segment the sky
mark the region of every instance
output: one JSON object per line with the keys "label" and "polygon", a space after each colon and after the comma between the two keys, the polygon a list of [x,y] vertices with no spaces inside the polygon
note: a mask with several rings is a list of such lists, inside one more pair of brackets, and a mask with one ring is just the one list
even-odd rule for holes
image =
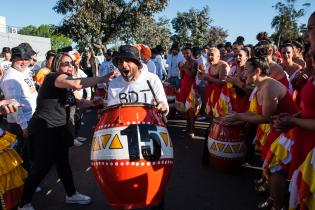
{"label": "sky", "polygon": [[[242,35],[245,39],[245,43],[256,44],[256,34],[262,31],[266,31],[270,34],[272,34],[271,22],[274,16],[277,14],[275,10],[272,6],[281,0],[170,0],[169,4],[165,10],[156,15],[156,17],[165,16],[170,19],[176,17],[177,12],[184,12],[189,10],[190,8],[201,9],[208,4],[209,10],[209,16],[214,20],[210,25],[223,27],[223,29],[227,30],[229,35],[226,40],[227,41],[234,42],[237,36]],[[19,28],[29,25],[53,24],[57,25],[62,23],[63,16],[58,14],[52,9],[56,2],[55,0],[29,0],[25,1],[19,0],[0,0],[0,16],[5,16],[7,25]],[[298,23],[307,23],[307,20],[311,13],[315,11],[315,2],[308,0],[297,0],[297,9],[304,3],[309,3],[313,4],[307,9],[305,16],[299,19]]]}

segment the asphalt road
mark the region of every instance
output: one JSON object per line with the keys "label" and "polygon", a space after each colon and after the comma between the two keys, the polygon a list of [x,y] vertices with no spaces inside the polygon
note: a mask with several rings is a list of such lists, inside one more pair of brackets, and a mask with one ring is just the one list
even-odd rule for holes
{"label": "asphalt road", "polygon": [[[165,209],[172,210],[255,210],[258,202],[262,201],[264,197],[259,196],[254,190],[253,180],[259,176],[261,171],[253,168],[243,167],[237,171],[228,174],[216,171],[214,168],[203,166],[201,161],[204,144],[204,137],[206,134],[206,130],[209,125],[207,122],[196,122],[196,134],[197,138],[192,139],[183,132],[185,125],[185,120],[174,120],[169,122],[168,129],[173,142],[175,159],[174,163],[173,172],[166,190],[165,199]],[[80,132],[82,136],[88,137],[83,146],[77,147],[72,147],[70,153],[70,161],[72,166],[74,179],[78,191],[87,194],[93,198],[93,203],[85,206],[72,205],[64,204],[65,193],[62,185],[57,176],[54,168],[52,168],[49,174],[41,184],[42,191],[36,194],[33,200],[33,204],[36,210],[106,210],[110,209],[96,182],[90,167],[90,154],[91,138],[93,134],[92,127],[97,120],[95,110],[85,114],[84,121]]]}

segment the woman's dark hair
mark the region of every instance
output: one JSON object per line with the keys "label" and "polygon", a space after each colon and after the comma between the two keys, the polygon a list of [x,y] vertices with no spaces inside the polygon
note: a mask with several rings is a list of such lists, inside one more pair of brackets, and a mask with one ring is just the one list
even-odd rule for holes
{"label": "woman's dark hair", "polygon": [[240,49],[240,51],[244,51],[247,57],[249,57],[249,50],[246,48],[244,47]]}
{"label": "woman's dark hair", "polygon": [[48,52],[47,50],[46,56],[46,60],[49,60],[51,58],[49,57],[54,57],[56,54],[57,53],[53,50],[49,50]]}
{"label": "woman's dark hair", "polygon": [[216,46],[219,50],[220,49],[225,47],[223,43],[221,43]]}
{"label": "woman's dark hair", "polygon": [[304,42],[303,38],[297,38],[297,39],[292,41],[292,45],[297,48],[300,49],[300,52],[303,52],[304,48]]}
{"label": "woman's dark hair", "polygon": [[244,47],[248,52],[248,57],[250,58],[254,56],[254,46],[251,44],[247,44],[249,45],[245,45]]}
{"label": "woman's dark hair", "polygon": [[254,46],[254,56],[258,57],[267,56],[268,54],[269,47],[270,48],[271,48],[275,51],[273,44],[270,40],[265,39],[260,41]]}
{"label": "woman's dark hair", "polygon": [[256,40],[257,38],[258,42],[265,41],[267,41],[271,42],[270,38],[269,37],[267,32],[261,32],[256,35]]}
{"label": "woman's dark hair", "polygon": [[269,67],[270,69],[269,63],[266,57],[264,56],[262,57],[254,57],[250,58],[247,62],[249,62],[255,69],[258,68],[261,70],[261,74],[264,75],[269,75]]}
{"label": "woman's dark hair", "polygon": [[280,46],[280,51],[282,48],[291,47],[293,49],[294,48],[293,45],[293,43],[292,45],[289,41],[288,43],[286,43]]}
{"label": "woman's dark hair", "polygon": [[224,47],[227,51],[229,54],[232,50],[232,46],[231,42],[226,42],[224,46]]}
{"label": "woman's dark hair", "polygon": [[186,46],[182,49],[185,50],[191,50],[192,52],[192,48],[190,46]]}
{"label": "woman's dark hair", "polygon": [[72,59],[70,55],[66,53],[57,53],[54,58],[52,62],[51,71],[54,72],[58,72],[62,58],[65,56],[67,56],[71,58]]}
{"label": "woman's dark hair", "polygon": [[242,45],[244,45],[245,38],[242,36],[238,36],[236,39],[235,44]]}
{"label": "woman's dark hair", "polygon": [[198,47],[193,47],[192,49],[192,53],[195,58],[197,56],[202,54],[200,53],[202,52],[200,48]]}

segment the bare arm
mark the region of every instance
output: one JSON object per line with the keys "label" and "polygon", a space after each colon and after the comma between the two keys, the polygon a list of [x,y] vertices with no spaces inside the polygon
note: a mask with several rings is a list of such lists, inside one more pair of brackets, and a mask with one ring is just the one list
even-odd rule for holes
{"label": "bare arm", "polygon": [[278,103],[278,98],[275,92],[276,91],[271,91],[269,87],[266,87],[265,91],[264,89],[263,102],[262,111],[262,115],[260,115],[256,113],[249,112],[243,113],[231,113],[227,115],[224,117],[224,121],[226,122],[243,121],[251,123],[260,124],[266,123],[270,123],[270,119],[273,114],[275,113]]}
{"label": "bare arm", "polygon": [[219,71],[219,79],[217,79],[208,75],[207,76],[206,80],[210,82],[212,82],[216,84],[221,86],[225,84],[225,79],[226,81],[227,74],[229,70],[229,66],[225,63],[221,65]]}
{"label": "bare arm", "polygon": [[69,88],[77,90],[80,89],[93,86],[99,83],[107,82],[112,76],[113,78],[113,74],[109,74],[102,77],[96,77],[78,78],[72,78],[72,77],[65,74],[62,74],[58,76],[55,81],[55,86],[59,88]]}

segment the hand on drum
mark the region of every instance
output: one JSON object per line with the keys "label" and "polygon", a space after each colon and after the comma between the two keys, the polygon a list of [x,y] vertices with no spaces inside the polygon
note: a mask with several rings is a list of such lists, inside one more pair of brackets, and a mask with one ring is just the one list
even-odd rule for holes
{"label": "hand on drum", "polygon": [[294,127],[294,124],[292,120],[293,118],[293,116],[287,113],[281,113],[280,115],[272,116],[271,118],[273,123],[272,124],[275,129],[282,132],[285,132],[289,130]]}
{"label": "hand on drum", "polygon": [[230,125],[236,122],[237,121],[239,121],[239,113],[235,112],[231,112],[227,114],[222,118],[222,123],[226,125]]}

